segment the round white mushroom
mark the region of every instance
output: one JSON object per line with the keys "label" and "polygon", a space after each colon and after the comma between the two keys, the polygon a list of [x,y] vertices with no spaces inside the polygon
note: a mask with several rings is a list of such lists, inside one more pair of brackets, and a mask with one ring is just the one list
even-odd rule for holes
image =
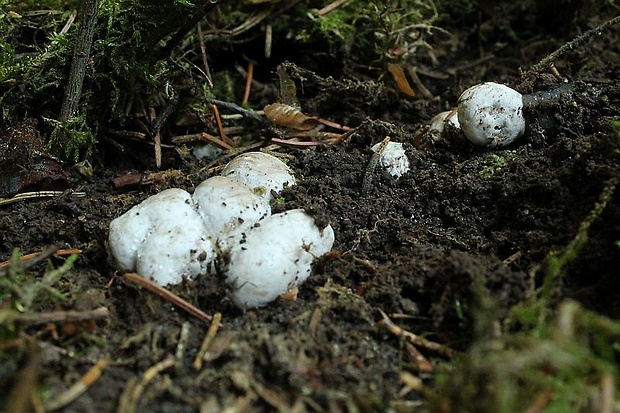
{"label": "round white mushroom", "polygon": [[486,82],[472,87],[463,92],[458,100],[458,120],[465,135],[471,142],[477,145],[490,147],[507,146],[523,134],[525,129],[525,120],[523,114],[523,102],[522,95],[513,89],[503,85],[491,82]]}
{"label": "round white mushroom", "polygon": [[267,200],[254,192],[246,185],[231,177],[215,176],[204,181],[197,187],[193,195],[193,201],[199,213],[210,232],[218,239],[219,248],[225,248],[225,240],[229,237],[234,236],[251,228],[255,223],[271,214],[271,208]]}
{"label": "round white mushroom", "polygon": [[181,282],[184,277],[192,278],[208,272],[210,264],[216,256],[209,236],[209,232],[200,215],[194,207],[190,194],[183,190],[174,188],[166,190],[145,200],[111,222],[108,241],[111,253],[119,269],[126,271],[136,271],[141,275],[161,285]]}
{"label": "round white mushroom", "polygon": [[271,191],[279,192],[287,185],[291,186],[295,183],[294,178],[289,167],[279,159],[271,155],[261,152],[250,152],[238,156],[228,163],[221,173],[222,176],[228,176],[236,179],[248,186],[267,200],[271,200]]}
{"label": "round white mushroom", "polygon": [[230,249],[228,266],[224,269],[227,282],[231,287],[234,301],[243,308],[253,308],[263,306],[305,281],[311,272],[314,259],[321,256],[330,250],[334,241],[334,232],[330,225],[321,230],[315,223],[313,218],[300,208],[269,216],[262,220],[253,228],[236,238]]}
{"label": "round white mushroom", "polygon": [[[385,147],[380,155],[379,164],[386,169],[389,174],[396,178],[398,178],[409,171],[409,161],[404,149],[402,143],[394,142],[390,142],[385,143]],[[371,147],[372,152],[376,152],[380,149],[383,142],[380,142]]]}

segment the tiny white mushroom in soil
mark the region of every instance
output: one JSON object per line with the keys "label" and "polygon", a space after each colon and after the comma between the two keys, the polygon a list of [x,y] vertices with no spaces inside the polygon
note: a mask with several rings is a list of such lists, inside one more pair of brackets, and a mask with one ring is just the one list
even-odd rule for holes
{"label": "tiny white mushroom in soil", "polygon": [[464,91],[458,99],[458,120],[465,135],[471,142],[477,145],[490,147],[507,146],[523,134],[525,129],[525,119],[523,115],[523,99],[520,93],[507,86],[491,82],[486,82],[474,86]]}
{"label": "tiny white mushroom in soil", "polygon": [[230,246],[229,262],[224,270],[227,282],[231,286],[233,299],[242,308],[252,308],[264,306],[288,291],[304,282],[311,273],[313,261],[330,250],[334,241],[334,232],[330,225],[321,229],[317,227],[313,218],[300,208],[273,215],[260,221],[256,226],[237,238]]}
{"label": "tiny white mushroom in soil", "polygon": [[227,164],[221,173],[222,176],[229,176],[234,178],[245,184],[268,200],[271,200],[271,191],[280,192],[286,185],[290,186],[294,185],[295,181],[290,169],[286,164],[274,156],[261,152],[248,152],[235,158]]}
{"label": "tiny white mushroom in soil", "polygon": [[[404,149],[402,143],[394,142],[389,141],[386,145],[379,159],[379,164],[387,170],[389,174],[396,178],[398,178],[409,171],[409,161]],[[380,142],[371,147],[372,152],[377,152],[380,148],[383,142]]]}
{"label": "tiny white mushroom in soil", "polygon": [[218,239],[218,247],[225,248],[225,238],[236,235],[251,228],[255,223],[264,218],[271,215],[271,208],[267,200],[254,192],[246,185],[231,177],[219,176],[214,176],[202,182],[195,190],[192,198],[199,213],[210,232]]}
{"label": "tiny white mushroom in soil", "polygon": [[446,126],[449,125],[456,129],[460,129],[460,125],[457,113],[456,108],[449,111],[445,111],[441,112],[432,118],[430,124],[430,129],[431,135],[435,141],[439,141],[442,137]]}
{"label": "tiny white mushroom in soil", "polygon": [[111,253],[118,267],[125,271],[135,271],[161,285],[180,282],[185,277],[191,278],[207,272],[210,264],[216,256],[211,242],[208,230],[199,214],[194,207],[190,194],[183,190],[174,188],[166,190],[145,200],[111,222],[108,240]]}

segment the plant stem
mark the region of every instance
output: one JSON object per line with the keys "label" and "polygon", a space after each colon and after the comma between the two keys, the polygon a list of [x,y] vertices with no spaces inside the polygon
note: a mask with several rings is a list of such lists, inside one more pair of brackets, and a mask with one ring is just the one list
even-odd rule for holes
{"label": "plant stem", "polygon": [[71,118],[77,110],[87,66],[89,56],[93,39],[97,12],[100,0],[85,0],[81,18],[81,23],[78,38],[75,46],[69,76],[58,121],[64,122]]}

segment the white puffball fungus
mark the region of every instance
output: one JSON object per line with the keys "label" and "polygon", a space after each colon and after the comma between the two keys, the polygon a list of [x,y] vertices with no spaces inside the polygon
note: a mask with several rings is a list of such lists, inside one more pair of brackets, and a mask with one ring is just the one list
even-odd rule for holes
{"label": "white puffball fungus", "polygon": [[236,235],[247,230],[260,220],[271,215],[271,208],[267,200],[254,192],[246,185],[231,177],[214,176],[201,183],[196,189],[193,195],[193,200],[199,213],[210,232],[223,241],[227,237]]}
{"label": "white puffball fungus", "polygon": [[118,267],[125,271],[135,271],[161,285],[181,282],[184,276],[190,278],[207,272],[215,254],[212,244],[208,236],[208,231],[201,217],[194,207],[190,194],[180,189],[168,189],[145,200],[111,222],[109,234],[109,242],[110,250]]}
{"label": "white puffball fungus", "polygon": [[262,152],[248,152],[235,158],[227,164],[221,173],[222,176],[227,176],[232,177],[247,185],[268,200],[271,200],[271,191],[280,192],[286,184],[290,186],[295,184],[290,168],[278,158]]}
{"label": "white puffball fungus", "polygon": [[[402,144],[397,142],[387,142],[387,143],[383,151],[380,155],[379,164],[387,170],[389,174],[396,178],[398,178],[409,171],[409,161]],[[383,142],[380,142],[371,147],[372,152],[377,152],[380,148]]]}
{"label": "white puffball fungus", "polygon": [[438,114],[431,119],[429,132],[430,130],[431,135],[435,141],[439,141],[443,134],[446,126],[449,125],[456,129],[460,129],[460,125],[457,113],[456,108],[449,111],[444,111]]}
{"label": "white puffball fungus", "polygon": [[302,283],[311,273],[313,260],[329,251],[335,241],[332,227],[319,228],[312,217],[302,210],[292,210],[271,216],[269,201],[272,191],[279,191],[286,185],[295,184],[289,168],[275,157],[261,153],[248,153],[232,160],[223,171],[226,176],[211,177],[199,185],[192,196],[182,189],[169,189],[149,198],[110,223],[109,248],[117,266],[123,271],[135,271],[161,285],[180,283],[184,277],[190,278],[203,274],[214,274],[215,261],[222,267],[235,302],[244,309],[263,306]]}
{"label": "white puffball fungus", "polygon": [[458,120],[465,135],[471,142],[477,145],[491,147],[506,146],[522,135],[525,129],[525,120],[523,116],[523,102],[522,95],[513,89],[503,85],[491,82],[486,82],[472,87],[464,91],[458,99]]}
{"label": "white puffball fungus", "polygon": [[251,308],[264,306],[286,292],[304,282],[311,272],[314,259],[321,256],[330,250],[334,241],[334,232],[330,225],[320,230],[315,223],[313,218],[300,208],[273,215],[260,221],[257,225],[236,239],[230,250],[228,266],[224,270],[227,282],[231,285],[233,299],[240,307]]}

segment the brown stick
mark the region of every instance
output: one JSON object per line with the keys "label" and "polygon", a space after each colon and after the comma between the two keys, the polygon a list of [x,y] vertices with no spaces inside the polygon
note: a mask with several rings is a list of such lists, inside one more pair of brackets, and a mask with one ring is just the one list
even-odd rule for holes
{"label": "brown stick", "polygon": [[[100,307],[93,310],[83,311],[58,311],[42,313],[22,313],[12,310],[0,310],[0,321],[8,320],[20,322],[31,325],[64,322],[72,322],[105,318],[109,317],[109,310],[105,307]],[[3,314],[4,311],[8,311],[7,312]]]}
{"label": "brown stick", "polygon": [[135,273],[124,273],[123,278],[148,290],[158,295],[194,316],[207,322],[211,322],[212,317],[185,300],[175,294]]}
{"label": "brown stick", "polygon": [[99,0],[85,0],[82,15],[80,29],[74,51],[68,80],[58,121],[64,122],[73,117],[77,110],[80,97],[94,34],[97,11],[99,4]]}

